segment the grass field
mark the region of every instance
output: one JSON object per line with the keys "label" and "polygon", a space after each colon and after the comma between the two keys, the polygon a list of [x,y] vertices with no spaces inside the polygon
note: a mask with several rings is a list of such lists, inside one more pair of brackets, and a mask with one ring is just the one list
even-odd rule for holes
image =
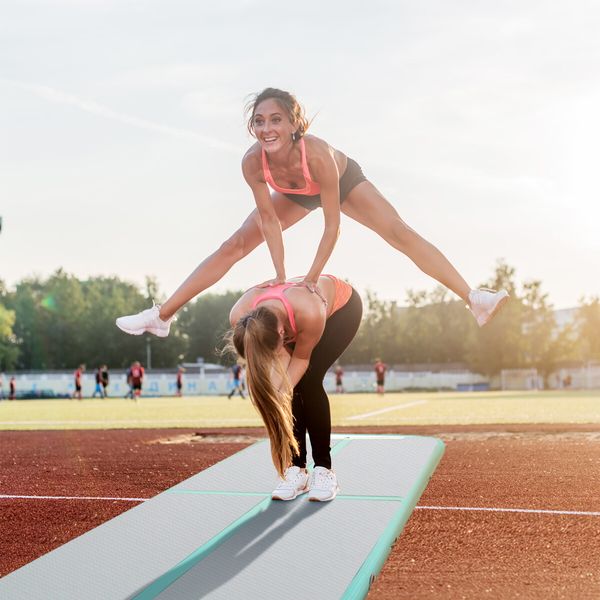
{"label": "grass field", "polygon": [[[573,392],[494,392],[472,393],[389,393],[382,397],[372,394],[330,395],[333,426],[464,424],[539,423],[600,423],[600,390]],[[0,402],[0,430],[149,428],[172,427],[242,427],[261,426],[260,418],[248,400],[209,396],[190,397],[180,398],[142,398],[138,403],[123,399],[91,400],[35,400]]]}

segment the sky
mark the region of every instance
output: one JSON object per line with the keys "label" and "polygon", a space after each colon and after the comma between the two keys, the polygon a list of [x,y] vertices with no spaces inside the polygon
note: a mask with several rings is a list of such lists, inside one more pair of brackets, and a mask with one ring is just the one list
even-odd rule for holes
{"label": "sky", "polygon": [[[358,161],[365,173],[411,227],[443,251],[474,288],[490,279],[499,259],[515,268],[517,282],[539,280],[555,308],[567,308],[600,292],[600,182],[597,171],[600,130],[600,5],[590,1],[452,1],[340,0],[291,3],[245,0],[219,2],[114,0],[5,0],[0,4],[0,214],[4,223],[0,239],[0,277],[9,287],[28,276],[47,276],[60,267],[80,278],[115,275],[142,285],[147,274],[156,277],[164,294],[170,294],[195,266],[231,235],[255,205],[241,174],[241,157],[253,141],[246,130],[243,109],[249,95],[272,85],[295,93],[313,120],[311,132]],[[432,290],[437,284],[375,234],[343,216],[340,239],[325,270],[350,280],[360,290],[405,303],[407,290]],[[322,232],[322,212],[317,210],[285,234],[287,274],[304,274],[311,264]],[[212,290],[244,289],[275,274],[267,250],[262,246],[233,268]]]}

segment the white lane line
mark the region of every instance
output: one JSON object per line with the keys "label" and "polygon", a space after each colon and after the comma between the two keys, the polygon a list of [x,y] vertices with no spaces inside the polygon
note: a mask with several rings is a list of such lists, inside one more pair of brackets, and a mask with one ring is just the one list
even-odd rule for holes
{"label": "white lane line", "polygon": [[[480,506],[415,506],[415,510],[449,510],[471,512],[489,512],[512,513],[548,515],[567,515],[589,517],[600,517],[600,511],[568,510],[554,510],[538,508],[500,508]],[[104,500],[126,502],[145,502],[153,498],[119,498],[108,496],[30,496],[7,494],[0,494],[0,500]]]}
{"label": "white lane line", "polygon": [[[540,509],[513,508],[483,507],[434,506],[433,506],[418,505],[414,509],[419,510],[460,511],[475,512],[479,511],[488,512],[513,513],[530,514],[562,515],[581,516],[589,516],[600,517],[600,511],[579,511]],[[0,499],[30,499],[53,500],[81,500],[106,501],[144,502],[152,498],[132,498],[110,497],[91,497],[69,496],[48,496],[26,495],[12,495],[0,494]]]}
{"label": "white lane line", "polygon": [[14,495],[0,494],[0,499],[32,499],[55,500],[73,500],[114,501],[137,502],[143,502],[150,499],[148,498],[132,498],[110,497],[91,497],[69,496],[56,496],[34,495]]}
{"label": "white lane line", "polygon": [[373,416],[396,410],[400,410],[406,408],[427,403],[427,400],[419,400],[421,401],[416,401],[393,406],[382,409],[375,411],[352,416],[347,418],[347,420],[356,420]]}
{"label": "white lane line", "polygon": [[600,511],[576,511],[560,510],[538,509],[510,508],[478,507],[454,507],[432,506],[416,506],[415,509],[428,510],[464,511],[469,511],[474,512],[478,511],[493,512],[514,513],[537,514],[565,515],[588,516],[600,516]]}

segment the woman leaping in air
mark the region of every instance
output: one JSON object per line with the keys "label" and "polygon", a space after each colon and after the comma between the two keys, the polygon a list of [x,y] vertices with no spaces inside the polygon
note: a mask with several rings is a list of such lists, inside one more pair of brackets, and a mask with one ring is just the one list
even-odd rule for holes
{"label": "woman leaping in air", "polygon": [[266,240],[275,270],[275,277],[265,285],[276,285],[286,280],[282,231],[293,225],[320,206],[324,214],[324,230],[311,267],[300,284],[319,295],[318,279],[332,252],[339,234],[341,212],[374,231],[395,248],[405,254],[423,271],[451,290],[464,300],[480,326],[485,325],[508,299],[507,291],[473,290],[443,254],[404,222],[395,209],[365,176],[356,162],[318,137],[305,134],[309,124],[303,109],[292,94],[275,88],[267,88],[255,97],[247,108],[249,132],[258,140],[248,150],[242,159],[242,172],[254,196],[256,207],[237,231],[195,269],[166,302],[136,314],[118,318],[117,325],[128,334],[139,335],[147,331],[161,337],[167,337],[174,314],[191,299],[221,279],[231,267]]}

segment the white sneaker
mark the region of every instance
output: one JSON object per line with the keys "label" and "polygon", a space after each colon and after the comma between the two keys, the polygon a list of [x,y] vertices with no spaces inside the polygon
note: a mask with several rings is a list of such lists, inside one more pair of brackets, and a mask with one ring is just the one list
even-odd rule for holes
{"label": "white sneaker", "polygon": [[485,289],[471,290],[469,294],[469,305],[466,306],[472,313],[476,319],[480,328],[489,322],[509,299],[509,294],[504,290],[497,291]]}
{"label": "white sneaker", "polygon": [[285,476],[280,482],[276,489],[272,493],[272,499],[286,501],[295,499],[300,494],[306,493],[309,488],[309,477],[306,471],[297,466],[287,468],[284,474]]}
{"label": "white sneaker", "polygon": [[339,488],[336,475],[332,470],[318,466],[314,468],[312,481],[308,498],[309,501],[329,501],[334,499],[338,492]]}
{"label": "white sneaker", "polygon": [[170,325],[174,318],[172,317],[166,321],[161,320],[159,316],[160,305],[154,304],[152,308],[143,311],[134,315],[123,316],[116,319],[116,325],[123,331],[132,335],[140,335],[147,331],[159,337],[166,337],[169,335]]}

